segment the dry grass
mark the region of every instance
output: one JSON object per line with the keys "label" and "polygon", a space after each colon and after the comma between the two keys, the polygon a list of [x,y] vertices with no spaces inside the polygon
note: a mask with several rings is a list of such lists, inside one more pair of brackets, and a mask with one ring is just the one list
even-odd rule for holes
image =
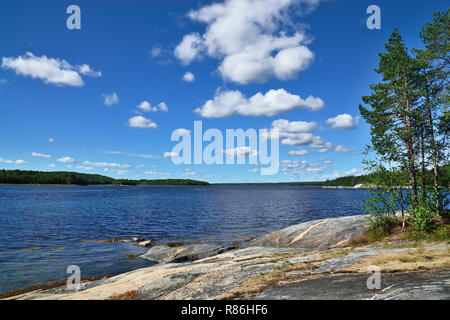
{"label": "dry grass", "polygon": [[137,300],[138,296],[138,291],[136,290],[132,290],[124,293],[118,294],[113,295],[108,298],[108,300]]}
{"label": "dry grass", "polygon": [[[283,265],[272,270],[244,280],[238,286],[215,298],[221,300],[227,300],[253,296],[279,284],[281,282],[291,280],[289,281],[300,279],[306,277],[303,275],[290,275],[289,272],[296,271],[309,270],[311,271],[319,267],[316,263],[349,253],[345,250],[341,250],[339,251],[334,251],[323,254],[318,258],[303,262],[293,264],[285,261]],[[295,256],[292,254],[282,254],[286,258]],[[280,259],[276,260],[273,261],[280,262]],[[268,263],[267,259],[264,263]],[[297,256],[301,256],[298,253]]]}
{"label": "dry grass", "polygon": [[401,253],[386,253],[371,257],[365,259],[359,263],[339,269],[338,272],[352,272],[365,273],[368,266],[375,265],[380,267],[382,272],[400,272],[426,270],[445,269],[450,268],[450,248],[443,249],[439,249],[431,250],[419,249]]}

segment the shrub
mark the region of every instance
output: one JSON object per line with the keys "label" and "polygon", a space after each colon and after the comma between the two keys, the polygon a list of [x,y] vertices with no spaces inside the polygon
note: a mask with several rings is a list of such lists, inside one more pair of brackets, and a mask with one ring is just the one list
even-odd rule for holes
{"label": "shrub", "polygon": [[432,230],[435,225],[436,216],[435,212],[426,206],[421,204],[417,204],[412,208],[411,212],[410,223],[413,229],[417,231],[424,231],[428,232]]}

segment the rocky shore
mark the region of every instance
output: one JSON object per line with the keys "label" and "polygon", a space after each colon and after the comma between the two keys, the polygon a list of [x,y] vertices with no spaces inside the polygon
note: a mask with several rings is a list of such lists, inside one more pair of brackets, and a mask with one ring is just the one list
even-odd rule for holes
{"label": "rocky shore", "polygon": [[[161,246],[151,247],[141,258],[156,262],[154,266],[136,270],[112,277],[83,283],[78,291],[68,290],[65,286],[44,290],[38,290],[6,298],[11,299],[450,299],[450,247],[448,243],[415,243],[403,241],[380,242],[366,245],[358,244],[366,229],[366,216],[351,216],[310,221],[275,231],[246,243],[243,247],[231,248],[208,244],[196,244],[177,247]],[[367,266],[377,265],[381,271],[381,287],[377,289],[367,289]]]}

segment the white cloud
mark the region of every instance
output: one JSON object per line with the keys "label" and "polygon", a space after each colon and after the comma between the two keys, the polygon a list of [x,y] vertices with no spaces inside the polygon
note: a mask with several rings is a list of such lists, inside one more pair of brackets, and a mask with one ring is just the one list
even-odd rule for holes
{"label": "white cloud", "polygon": [[[321,138],[318,136],[314,136],[312,132],[314,131],[317,126],[316,122],[295,121],[291,121],[283,119],[279,119],[272,122],[272,127],[267,131],[267,135],[261,137],[266,139],[273,138],[279,138],[282,145],[308,145]],[[277,131],[273,132],[275,128]]]}
{"label": "white cloud", "polygon": [[167,112],[168,110],[168,109],[167,105],[163,102],[160,103],[156,106],[152,107],[150,103],[147,101],[142,101],[137,107],[137,109],[143,112],[153,112],[162,111]]}
{"label": "white cloud", "polygon": [[148,119],[142,116],[134,116],[128,120],[128,124],[130,127],[137,128],[157,128],[157,124],[150,119]]}
{"label": "white cloud", "polygon": [[44,154],[33,152],[32,151],[31,156],[36,157],[49,158],[51,158],[51,155]]}
{"label": "white cloud", "polygon": [[5,163],[10,164],[14,162],[13,160],[9,160],[0,158],[0,163]]}
{"label": "white cloud", "polygon": [[[301,28],[291,23],[289,15],[294,5],[303,4],[310,8],[320,0],[284,0],[280,1],[268,0],[225,0],[224,2],[207,5],[198,10],[189,12],[188,17],[195,22],[206,24],[206,30],[204,34],[192,33],[185,35],[179,45],[175,48],[174,55],[185,65],[205,54],[221,61],[218,70],[224,79],[243,84],[254,82],[261,82],[271,77],[276,77],[281,80],[295,78],[299,72],[307,68],[313,60],[314,55],[307,46],[309,41]],[[295,29],[293,33],[288,34],[288,29]]]}
{"label": "white cloud", "polygon": [[172,134],[179,135],[177,136],[182,136],[190,133],[191,131],[187,129],[183,128],[177,128],[179,129],[175,129]]}
{"label": "white cloud", "polygon": [[254,150],[247,146],[240,146],[242,147],[238,147],[230,149],[223,150],[222,152],[228,156],[228,157],[232,157],[243,158],[247,156],[255,156],[259,153],[255,150]]}
{"label": "white cloud", "polygon": [[72,163],[76,161],[72,158],[68,156],[67,156],[65,157],[64,157],[57,159],[58,162],[69,163],[69,162]]}
{"label": "white cloud", "polygon": [[159,174],[155,171],[146,171],[145,174],[148,175],[156,175]]}
{"label": "white cloud", "polygon": [[328,158],[322,158],[321,161],[326,164],[328,164],[332,163],[332,160]]}
{"label": "white cloud", "polygon": [[159,110],[166,112],[168,111],[168,106],[163,102],[159,103],[158,106]]}
{"label": "white cloud", "polygon": [[49,143],[54,142],[54,138],[49,138],[49,140],[47,141],[51,142]]}
{"label": "white cloud", "polygon": [[206,118],[220,118],[234,115],[257,116],[272,116],[297,109],[308,109],[314,111],[320,110],[325,105],[321,99],[310,96],[305,100],[297,95],[288,93],[283,89],[275,90],[273,89],[264,94],[258,93],[247,99],[240,91],[229,91],[217,92],[215,96],[212,100],[208,100],[203,106],[193,111]]}
{"label": "white cloud", "polygon": [[119,99],[116,93],[117,92],[114,92],[110,94],[105,94],[101,95],[104,97],[104,104],[107,106],[111,106],[117,104],[119,101]]}
{"label": "white cloud", "polygon": [[186,72],[183,76],[183,78],[182,76],[183,81],[188,82],[192,82],[196,79],[195,78],[194,74],[190,72]]}
{"label": "white cloud", "polygon": [[163,157],[166,158],[179,157],[179,155],[177,153],[173,152],[164,152]]}
{"label": "white cloud", "polygon": [[280,163],[281,169],[283,174],[290,177],[303,177],[309,174],[315,174],[320,173],[326,170],[326,168],[320,166],[316,163],[311,163],[305,160],[300,161],[298,160],[281,160]]}
{"label": "white cloud", "polygon": [[28,162],[24,160],[20,159],[18,160],[17,160],[13,163],[18,164],[28,164]]}
{"label": "white cloud", "polygon": [[356,128],[357,125],[359,120],[359,116],[353,117],[351,115],[343,113],[333,118],[329,118],[326,122],[326,123],[331,124],[332,129],[352,129]]}
{"label": "white cloud", "polygon": [[60,86],[68,85],[69,86],[83,86],[84,83],[81,75],[97,77],[101,76],[101,72],[94,71],[89,65],[85,64],[78,66],[74,66],[68,63],[67,61],[56,58],[48,58],[44,55],[40,57],[34,55],[30,52],[28,52],[23,55],[16,58],[12,57],[2,57],[2,67],[6,69],[13,69],[18,75],[29,76],[34,79],[41,79],[45,83]]}
{"label": "white cloud", "polygon": [[0,85],[5,85],[9,83],[6,79],[0,78]]}
{"label": "white cloud", "polygon": [[353,148],[342,146],[344,145],[339,145],[335,146],[330,142],[325,142],[319,137],[315,137],[314,141],[309,145],[313,148],[317,148],[319,153],[325,153],[329,151],[340,152],[346,153],[346,152],[350,153],[355,154],[355,152]]}
{"label": "white cloud", "polygon": [[79,65],[78,71],[79,69],[79,73],[80,73],[83,75],[94,77],[101,77],[102,75],[102,73],[98,71],[94,71],[89,65],[85,64],[84,64],[80,66]]}
{"label": "white cloud", "polygon": [[203,47],[203,41],[201,37],[198,33],[190,33],[192,34],[185,35],[182,40],[180,44],[176,47],[174,51],[174,55],[185,65],[189,64],[193,60],[197,57],[198,59],[199,54]]}
{"label": "white cloud", "polygon": [[353,148],[346,147],[342,145],[339,145],[334,148],[335,153],[336,152],[341,152],[345,153],[346,152],[352,153],[354,154],[355,153]]}
{"label": "white cloud", "polygon": [[272,128],[277,129],[281,132],[284,133],[309,133],[313,132],[316,128],[318,123],[314,122],[298,121],[291,121],[283,119],[279,119],[272,122]]}
{"label": "white cloud", "polygon": [[83,165],[87,166],[100,167],[121,168],[131,168],[131,165],[127,164],[112,163],[104,162],[97,162],[85,161],[84,160]]}
{"label": "white cloud", "polygon": [[303,149],[301,148],[297,148],[299,149],[289,151],[288,154],[292,156],[300,156],[305,155],[309,153],[308,150]]}
{"label": "white cloud", "polygon": [[49,165],[47,166],[52,168],[56,166],[55,164],[47,164]]}

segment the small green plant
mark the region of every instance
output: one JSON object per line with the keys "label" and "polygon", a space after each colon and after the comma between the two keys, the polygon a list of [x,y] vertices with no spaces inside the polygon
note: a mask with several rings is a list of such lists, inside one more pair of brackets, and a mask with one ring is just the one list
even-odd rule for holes
{"label": "small green plant", "polygon": [[415,231],[423,231],[428,232],[432,231],[435,225],[436,215],[434,211],[424,205],[419,203],[412,208],[411,212],[410,223],[412,227]]}

